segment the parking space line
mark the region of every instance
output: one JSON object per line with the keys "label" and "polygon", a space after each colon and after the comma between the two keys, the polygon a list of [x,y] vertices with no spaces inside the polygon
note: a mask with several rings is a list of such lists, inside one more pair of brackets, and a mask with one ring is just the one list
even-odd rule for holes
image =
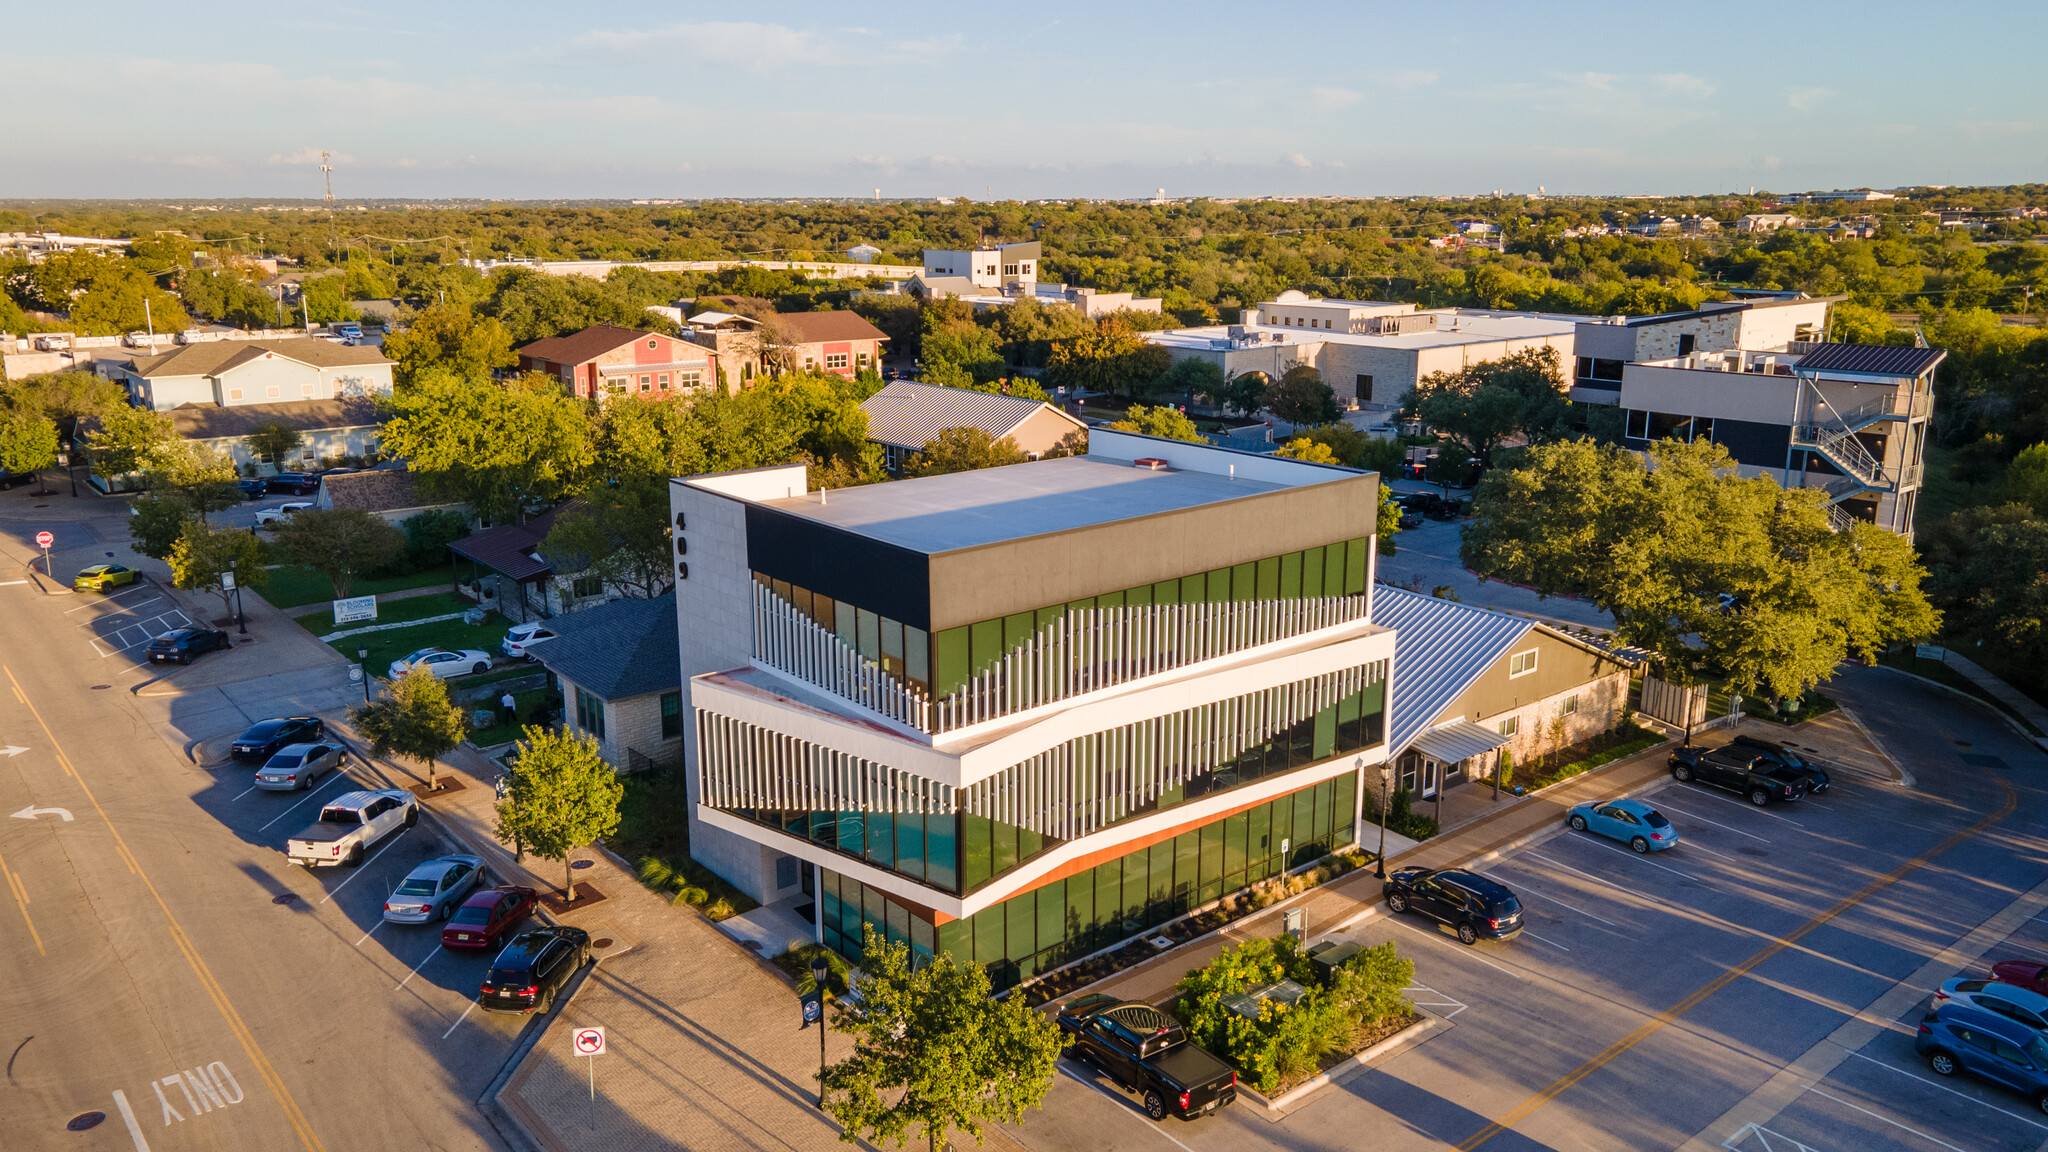
{"label": "parking space line", "polygon": [[471,1000],[464,1011],[443,1035],[442,1039],[446,1040],[476,1006],[476,1000]]}
{"label": "parking space line", "polygon": [[[1129,1102],[1108,1092],[1099,1086],[1076,1075],[1064,1065],[1068,1062],[1062,1058],[1060,1068],[1061,1072],[1082,1085],[1104,1096],[1120,1106],[1119,1111],[1129,1115]],[[1192,1148],[1171,1135],[1162,1128],[1146,1119],[1140,1118],[1142,1124],[1187,1152],[1196,1152]]]}
{"label": "parking space line", "polygon": [[[1527,980],[1524,976],[1505,966],[1493,962],[1477,954],[1475,949],[1461,944],[1460,953],[1509,975],[1518,980]],[[1443,943],[1448,943],[1440,939],[1438,934],[1432,931],[1425,932],[1424,929],[1396,918],[1390,918],[1391,922],[1395,923]]]}
{"label": "parking space line", "polygon": [[1731,856],[1706,848],[1699,844],[1688,841],[1683,841],[1677,847],[1681,848],[1688,852],[1697,851],[1725,860],[1739,864],[1745,862],[1736,857]]}
{"label": "parking space line", "polygon": [[1699,881],[1700,878],[1666,866],[1649,859],[1647,854],[1639,854],[1592,839],[1589,833],[1589,841],[1603,848],[1614,851],[1622,855],[1637,859],[1644,863],[1690,880]]}
{"label": "parking space line", "polygon": [[[1619,927],[1615,923],[1565,902],[1532,890],[1527,893],[1536,896],[1549,902],[1558,905],[1578,914],[1612,927]],[[1489,873],[1476,869],[1467,869],[1485,875]]]}
{"label": "parking space line", "polygon": [[336,772],[333,779],[309,791],[308,795],[295,802],[263,825],[259,827],[259,831],[266,830],[297,808],[320,795],[320,793],[337,781],[353,783],[352,779],[344,772]]}
{"label": "parking space line", "polygon": [[[1771,843],[1768,839],[1712,820],[1684,810],[1672,808],[1672,810],[1688,817],[1719,828],[1766,843]],[[1663,807],[1670,807],[1667,803]]]}
{"label": "parking space line", "polygon": [[1403,993],[1422,992],[1441,999],[1435,1000],[1410,999],[1417,1006],[1441,1009],[1447,1008],[1451,1011],[1438,1013],[1444,1020],[1451,1020],[1470,1006],[1437,989],[1419,984],[1413,984],[1403,989]]}
{"label": "parking space line", "polygon": [[437,941],[432,950],[409,972],[407,976],[394,986],[394,991],[402,989],[409,980],[429,962],[444,952]]}
{"label": "parking space line", "polygon": [[1852,1052],[1847,1055],[1861,1059],[1887,1070],[1942,1090],[2037,1128],[2048,1130],[2048,1125],[2029,1119],[1949,1086],[1897,1067],[1859,1052]]}
{"label": "parking space line", "polygon": [[1809,1092],[1840,1104],[1917,1136],[1955,1152],[1968,1152],[1963,1149],[1875,1112],[1816,1088],[1810,1088]]}
{"label": "parking space line", "polygon": [[1708,791],[1707,786],[1701,785],[1693,794],[1735,806],[1762,816],[1780,820],[1803,829],[1805,825],[1788,817],[1769,811],[1765,808],[1720,796]]}
{"label": "parking space line", "polygon": [[1572,950],[1563,945],[1547,939],[1529,930],[1525,927],[1523,933],[1539,941],[1563,951],[1568,952]]}
{"label": "parking space line", "polygon": [[373,934],[386,923],[380,916],[377,922],[360,937],[351,947],[359,947]]}
{"label": "parking space line", "polygon": [[369,865],[398,842],[409,829],[401,829],[386,845],[371,856],[349,877],[329,891],[319,904],[323,905],[333,900],[340,890],[362,875]]}

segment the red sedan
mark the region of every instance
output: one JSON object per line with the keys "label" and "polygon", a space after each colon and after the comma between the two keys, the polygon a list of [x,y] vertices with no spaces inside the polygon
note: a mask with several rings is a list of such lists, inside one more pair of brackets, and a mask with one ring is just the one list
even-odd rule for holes
{"label": "red sedan", "polygon": [[1993,979],[1998,982],[2020,987],[2048,996],[2048,967],[2038,962],[2013,960],[1996,963],[1993,967]]}
{"label": "red sedan", "polygon": [[518,927],[532,913],[538,894],[533,888],[517,886],[498,886],[473,892],[454,913],[442,932],[442,944],[445,948],[484,950],[494,948],[498,940]]}

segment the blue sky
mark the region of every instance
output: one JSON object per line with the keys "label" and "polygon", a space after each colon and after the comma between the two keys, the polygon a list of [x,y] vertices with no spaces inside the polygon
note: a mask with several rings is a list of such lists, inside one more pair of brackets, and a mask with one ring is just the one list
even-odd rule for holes
{"label": "blue sky", "polygon": [[1882,3],[1278,4],[533,4],[520,2],[303,5],[28,4],[14,0],[0,47],[0,99],[12,128],[0,197],[319,196],[318,151],[334,151],[338,196],[646,197],[843,195],[1013,197],[1184,195],[1476,193],[1489,190],[1642,193],[2048,181],[2048,11],[2039,4],[1984,2],[1960,11]]}

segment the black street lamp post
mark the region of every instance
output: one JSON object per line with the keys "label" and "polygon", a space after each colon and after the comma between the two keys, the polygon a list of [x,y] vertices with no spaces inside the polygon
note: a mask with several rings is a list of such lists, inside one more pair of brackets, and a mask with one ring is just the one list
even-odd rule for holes
{"label": "black street lamp post", "polygon": [[824,1011],[824,999],[830,972],[829,962],[821,949],[812,959],[811,970],[819,1007],[820,1067],[819,1108],[824,1110],[826,1103],[826,1087],[824,1078],[826,1069],[826,1019]]}
{"label": "black street lamp post", "polygon": [[242,609],[242,601],[241,582],[238,576],[238,560],[230,560],[230,581],[235,597],[235,611],[238,622],[238,630],[242,635],[247,635],[246,617]]}
{"label": "black street lamp post", "polygon": [[368,647],[359,647],[358,653],[360,669],[363,681],[364,695],[366,704],[370,703],[370,674],[367,668]]}

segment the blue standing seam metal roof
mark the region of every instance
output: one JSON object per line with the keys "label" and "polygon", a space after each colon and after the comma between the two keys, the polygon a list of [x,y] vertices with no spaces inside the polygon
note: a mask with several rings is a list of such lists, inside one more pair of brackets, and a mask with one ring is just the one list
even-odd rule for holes
{"label": "blue standing seam metal roof", "polygon": [[654,599],[622,599],[552,619],[546,624],[557,636],[530,649],[542,665],[577,686],[610,702],[662,691],[678,691],[682,683],[674,591]]}
{"label": "blue standing seam metal roof", "polygon": [[[900,381],[890,383],[861,404],[868,417],[868,438],[875,442],[920,451],[944,430],[957,427],[973,427],[997,439],[1005,438],[1041,409],[1052,408],[1046,403],[1021,397]],[[1078,430],[1085,430],[1085,423],[1061,413]]]}
{"label": "blue standing seam metal roof", "polygon": [[1457,699],[1481,675],[1537,625],[1528,619],[1380,584],[1374,588],[1373,623],[1396,631],[1396,649],[1388,746],[1390,758],[1408,748],[1442,710]]}
{"label": "blue standing seam metal roof", "polygon": [[1827,371],[1898,377],[1915,377],[1938,364],[1947,354],[1943,349],[1874,345],[1840,344],[1822,344],[1801,357],[1795,364],[1795,370],[1800,373]]}

